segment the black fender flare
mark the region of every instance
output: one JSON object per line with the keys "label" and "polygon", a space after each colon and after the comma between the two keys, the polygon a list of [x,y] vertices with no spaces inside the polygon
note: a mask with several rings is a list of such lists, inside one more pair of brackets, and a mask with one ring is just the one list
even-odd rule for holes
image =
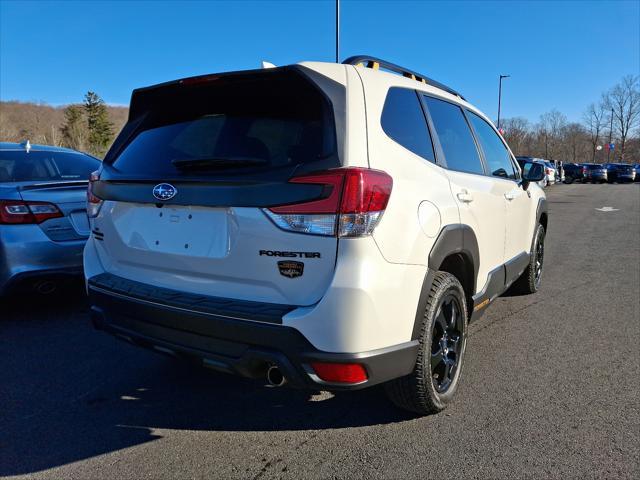
{"label": "black fender flare", "polygon": [[473,265],[472,291],[469,294],[469,298],[474,293],[480,261],[478,244],[476,236],[472,229],[468,225],[460,224],[452,224],[442,228],[429,254],[428,263],[428,268],[423,283],[418,303],[412,335],[412,340],[418,339],[420,335],[422,321],[428,298],[436,274],[445,259],[452,254],[460,254],[466,257]]}
{"label": "black fender flare", "polygon": [[[546,198],[543,197],[538,200],[538,204],[536,210],[536,226],[539,222],[540,224],[541,218],[543,213],[547,215],[548,217],[548,209],[547,202]],[[545,229],[546,231],[546,226]]]}

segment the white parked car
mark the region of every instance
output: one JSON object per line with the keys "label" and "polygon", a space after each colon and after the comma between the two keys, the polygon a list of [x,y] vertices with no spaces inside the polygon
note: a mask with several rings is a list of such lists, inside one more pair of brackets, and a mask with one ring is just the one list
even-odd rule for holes
{"label": "white parked car", "polygon": [[128,122],[91,180],[88,193],[92,235],[84,252],[84,267],[95,326],[136,344],[177,356],[194,358],[207,367],[281,385],[330,390],[356,389],[384,383],[395,404],[418,413],[439,412],[452,400],[460,380],[468,334],[468,322],[479,317],[490,303],[514,283],[525,292],[535,293],[541,281],[547,213],[545,194],[535,183],[543,178],[542,167],[533,164],[524,179],[510,150],[487,117],[454,90],[417,73],[371,57],[354,57],[341,64],[306,62],[285,67],[217,74],[183,79],[133,91]]}

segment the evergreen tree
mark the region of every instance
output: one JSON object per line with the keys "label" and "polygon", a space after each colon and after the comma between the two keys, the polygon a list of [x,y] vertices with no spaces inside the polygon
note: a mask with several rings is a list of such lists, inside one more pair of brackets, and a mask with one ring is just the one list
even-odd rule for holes
{"label": "evergreen tree", "polygon": [[65,122],[61,128],[63,145],[78,150],[85,150],[87,141],[87,128],[84,119],[84,113],[82,105],[69,105],[64,110]]}
{"label": "evergreen tree", "polygon": [[88,133],[89,147],[90,152],[100,157],[104,155],[113,138],[113,125],[109,120],[106,106],[104,102],[96,93],[89,91],[84,98],[84,108]]}

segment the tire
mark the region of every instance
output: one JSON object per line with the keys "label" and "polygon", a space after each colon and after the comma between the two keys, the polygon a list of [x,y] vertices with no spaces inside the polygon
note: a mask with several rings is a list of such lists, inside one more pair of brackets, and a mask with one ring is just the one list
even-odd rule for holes
{"label": "tire", "polygon": [[513,290],[518,293],[523,294],[532,294],[537,292],[541,283],[541,277],[543,268],[544,254],[544,250],[545,230],[543,224],[538,224],[535,234],[530,257],[530,263],[522,274],[513,284]]}
{"label": "tire", "polygon": [[405,410],[424,415],[440,412],[453,400],[459,383],[462,370],[467,337],[467,309],[465,293],[458,279],[449,273],[438,271],[432,284],[423,318],[419,340],[420,344],[415,366],[412,373],[387,383],[385,387],[389,399],[397,406]]}
{"label": "tire", "polygon": [[572,184],[574,181],[575,180],[574,177],[566,177],[565,180],[565,184]]}

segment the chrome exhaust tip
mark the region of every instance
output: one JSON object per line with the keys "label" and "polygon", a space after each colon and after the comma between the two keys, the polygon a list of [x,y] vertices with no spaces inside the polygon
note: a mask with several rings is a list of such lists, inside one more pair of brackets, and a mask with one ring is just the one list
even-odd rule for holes
{"label": "chrome exhaust tip", "polygon": [[285,377],[279,367],[275,365],[271,365],[268,369],[266,375],[267,382],[272,386],[276,387],[280,387],[286,384],[287,381]]}
{"label": "chrome exhaust tip", "polygon": [[36,284],[34,288],[39,294],[44,295],[49,295],[53,293],[57,290],[57,284],[52,281],[44,280],[46,281],[41,281]]}

